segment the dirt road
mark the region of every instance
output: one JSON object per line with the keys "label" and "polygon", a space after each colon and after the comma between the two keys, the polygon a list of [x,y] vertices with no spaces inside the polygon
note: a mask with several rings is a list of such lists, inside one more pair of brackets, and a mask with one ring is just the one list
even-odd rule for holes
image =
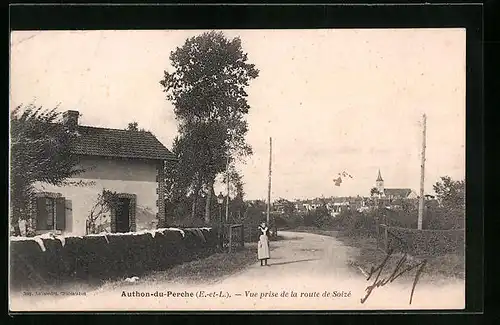
{"label": "dirt road", "polygon": [[162,282],[152,285],[138,284],[126,284],[113,290],[105,289],[87,292],[85,296],[77,296],[61,299],[28,299],[21,297],[14,297],[11,301],[11,310],[90,310],[94,311],[117,310],[235,310],[343,310],[404,309],[462,309],[465,305],[465,281],[450,280],[437,284],[426,281],[425,270],[416,286],[411,306],[409,302],[412,285],[412,280],[397,279],[393,282],[374,289],[364,303],[359,302],[366,294],[366,288],[374,282],[374,277],[369,282],[361,271],[347,264],[350,257],[356,255],[356,249],[343,244],[335,238],[305,233],[280,232],[286,239],[271,243],[271,259],[268,267],[262,267],[258,263],[238,273],[212,284],[186,285]]}

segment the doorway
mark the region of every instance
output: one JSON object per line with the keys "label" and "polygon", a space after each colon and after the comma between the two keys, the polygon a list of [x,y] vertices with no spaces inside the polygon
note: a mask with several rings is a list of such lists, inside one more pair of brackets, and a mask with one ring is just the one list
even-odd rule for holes
{"label": "doorway", "polygon": [[131,199],[129,198],[119,198],[117,203],[116,210],[116,232],[121,233],[129,232],[131,231],[130,226],[130,204]]}

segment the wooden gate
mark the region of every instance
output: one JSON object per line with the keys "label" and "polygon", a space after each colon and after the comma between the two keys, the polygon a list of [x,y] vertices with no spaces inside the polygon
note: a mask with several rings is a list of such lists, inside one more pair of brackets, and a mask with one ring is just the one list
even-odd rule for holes
{"label": "wooden gate", "polygon": [[244,247],[244,229],[243,224],[223,224],[222,239],[222,243],[221,245],[224,251],[232,252],[235,249]]}

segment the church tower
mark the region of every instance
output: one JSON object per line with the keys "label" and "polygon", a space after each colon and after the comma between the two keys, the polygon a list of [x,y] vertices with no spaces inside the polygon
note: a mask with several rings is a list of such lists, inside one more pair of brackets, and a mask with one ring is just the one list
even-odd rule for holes
{"label": "church tower", "polygon": [[376,180],[376,187],[380,194],[383,195],[384,191],[384,182],[381,175],[380,169],[379,168],[378,175],[378,176]]}

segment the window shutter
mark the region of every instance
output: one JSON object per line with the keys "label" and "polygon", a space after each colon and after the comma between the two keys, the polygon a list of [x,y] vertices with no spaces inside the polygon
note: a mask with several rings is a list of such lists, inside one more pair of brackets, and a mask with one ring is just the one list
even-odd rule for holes
{"label": "window shutter", "polygon": [[65,230],[66,220],[66,202],[65,198],[57,198],[56,201],[56,230]]}
{"label": "window shutter", "polygon": [[66,208],[65,215],[66,219],[65,230],[71,232],[72,230],[73,217],[72,208],[72,201],[67,199],[66,198],[65,203]]}
{"label": "window shutter", "polygon": [[40,197],[36,198],[36,229],[39,230],[47,230],[48,226],[47,225],[47,218],[48,216],[46,208],[46,198],[44,197]]}

